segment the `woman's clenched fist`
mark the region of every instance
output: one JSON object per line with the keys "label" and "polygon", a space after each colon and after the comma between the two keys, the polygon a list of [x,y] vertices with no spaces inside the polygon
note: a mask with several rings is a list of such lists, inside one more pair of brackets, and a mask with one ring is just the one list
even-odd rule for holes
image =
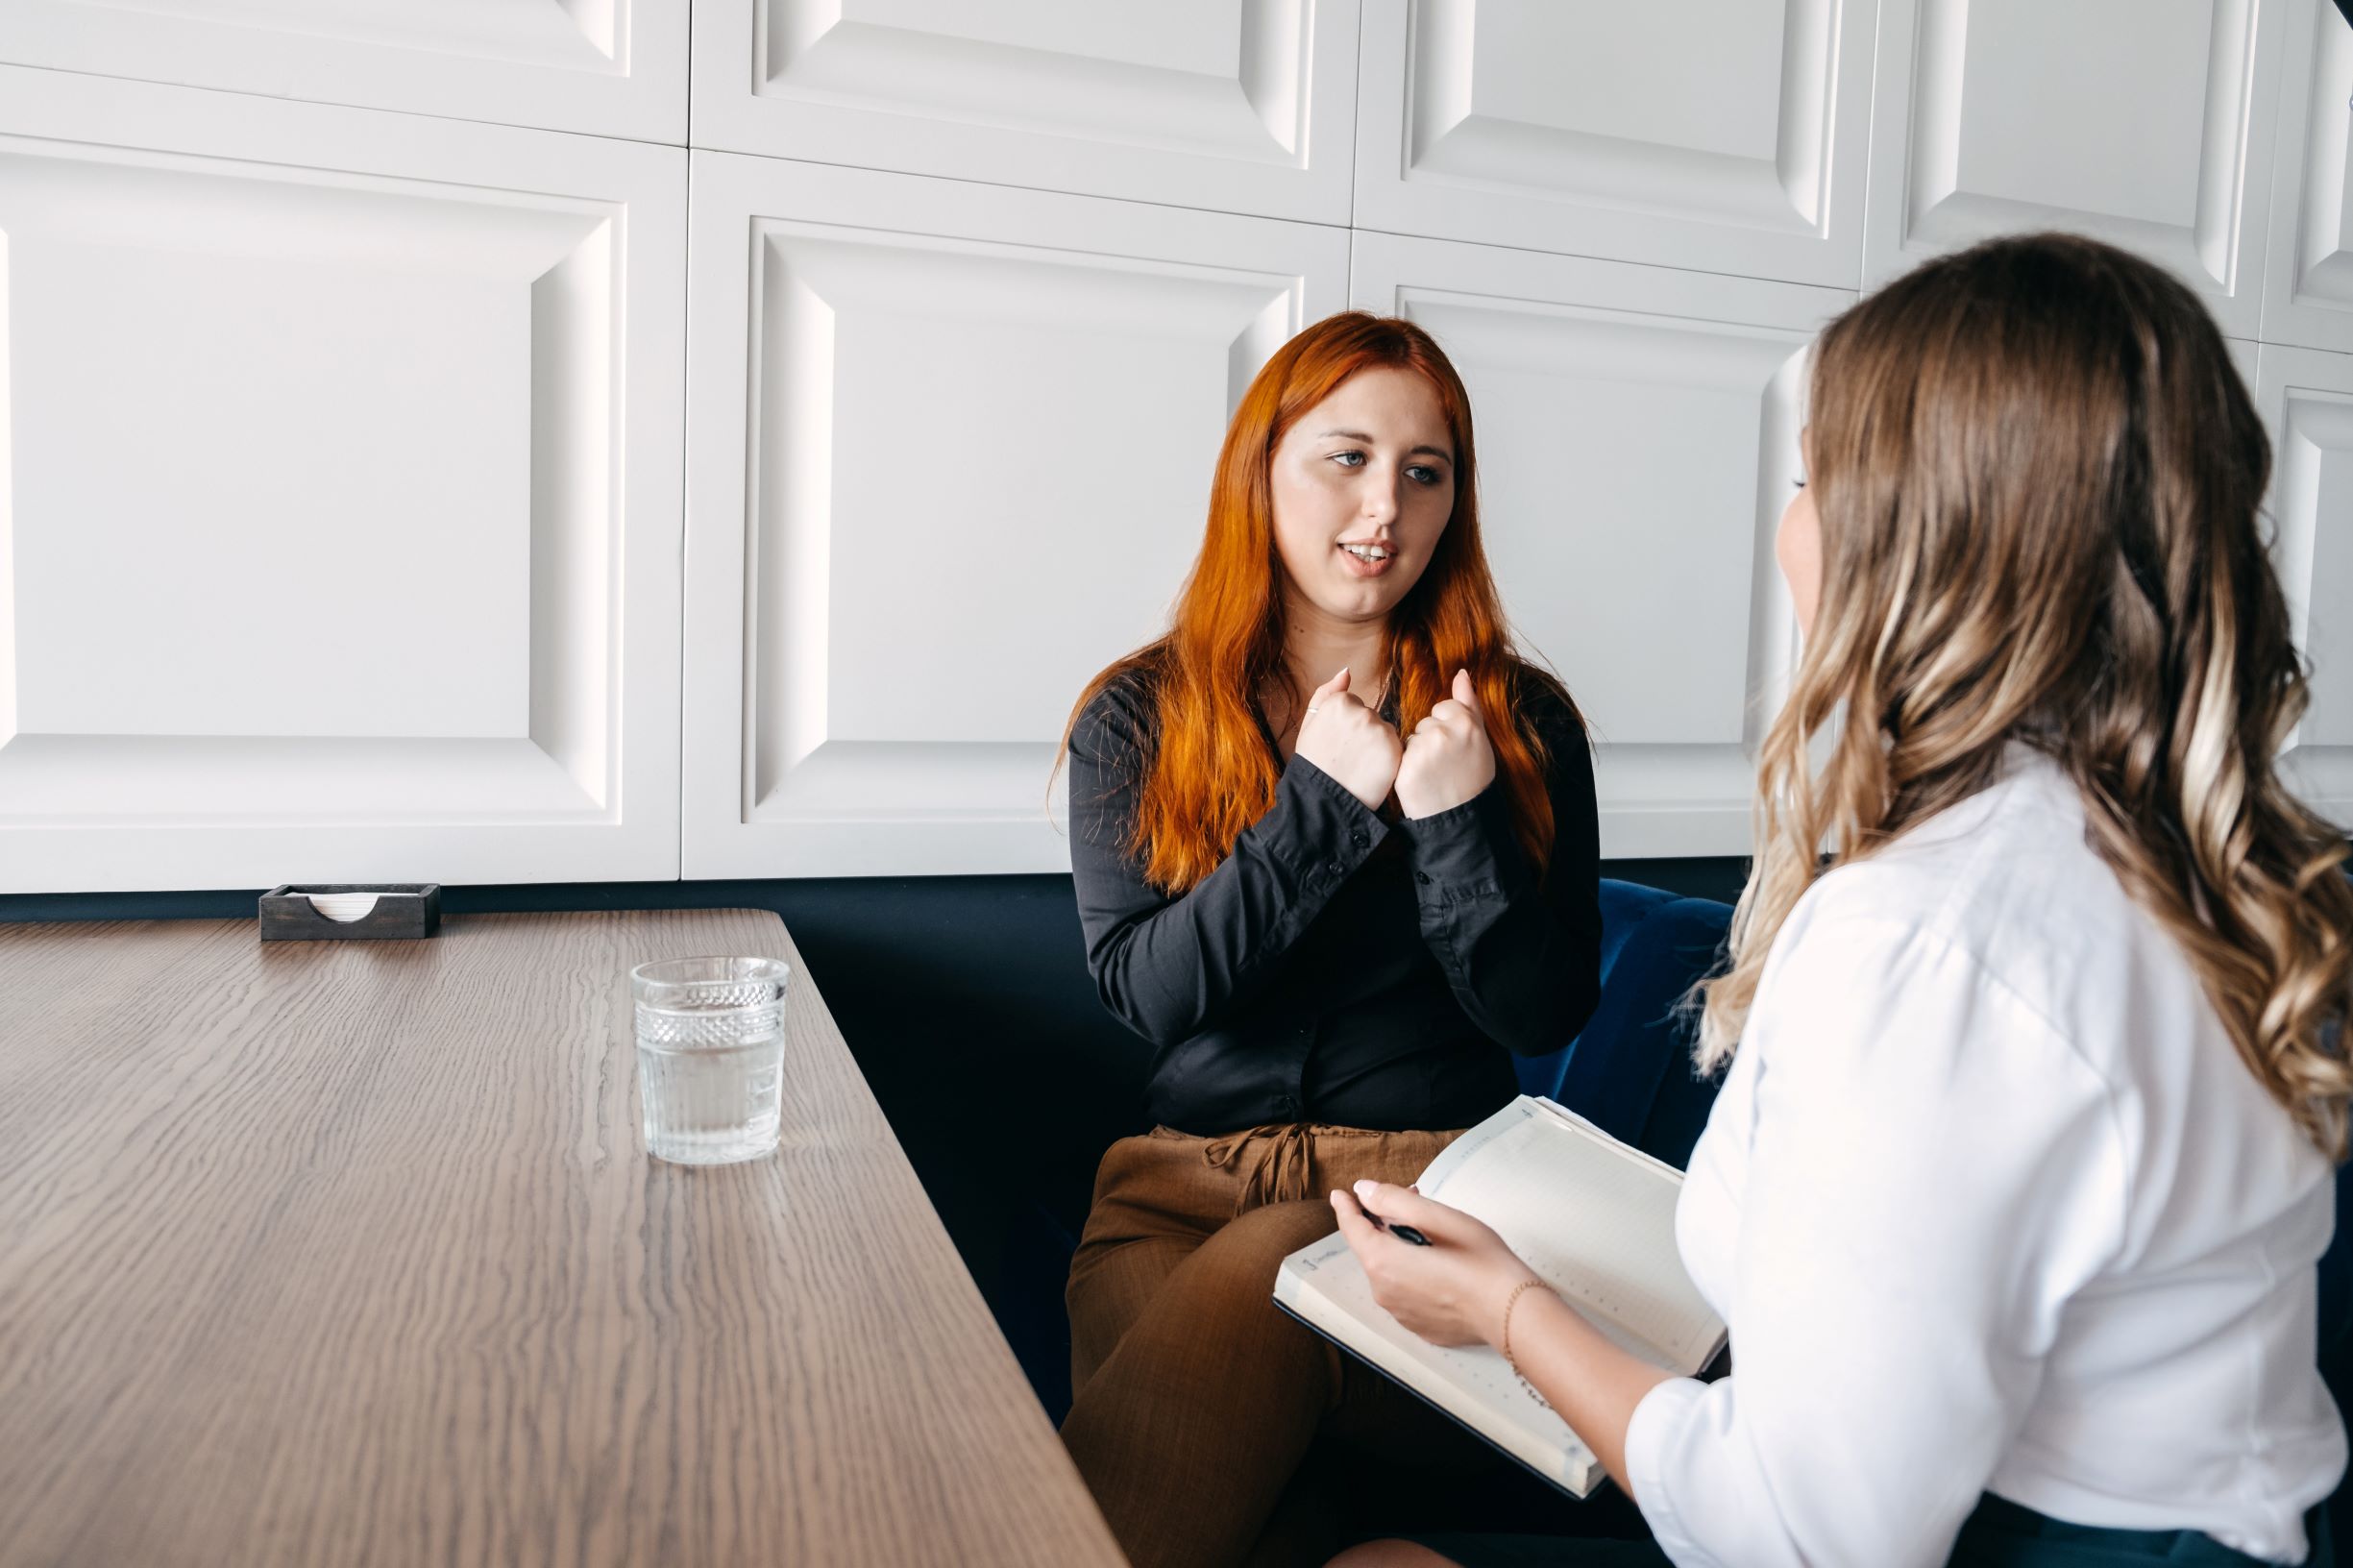
{"label": "woman's clenched fist", "polygon": [[1409,820],[1433,816],[1474,799],[1495,778],[1496,766],[1487,727],[1467,670],[1457,671],[1450,698],[1438,702],[1405,742],[1403,755],[1395,770],[1394,786],[1403,814]]}
{"label": "woman's clenched fist", "polygon": [[1398,779],[1403,746],[1395,730],[1361,700],[1349,694],[1350,673],[1346,668],[1311,694],[1295,741],[1295,753],[1318,767],[1368,808],[1378,811]]}

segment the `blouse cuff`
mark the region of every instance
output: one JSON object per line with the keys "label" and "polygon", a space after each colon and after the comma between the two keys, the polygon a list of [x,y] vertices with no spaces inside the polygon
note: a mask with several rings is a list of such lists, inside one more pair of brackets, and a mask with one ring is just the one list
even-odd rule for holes
{"label": "blouse cuff", "polygon": [[1686,1531],[1666,1479],[1667,1451],[1694,1415],[1709,1385],[1693,1379],[1677,1377],[1656,1384],[1639,1401],[1631,1416],[1625,1440],[1625,1463],[1633,1499],[1662,1551],[1677,1564],[1705,1563],[1714,1560]]}
{"label": "blouse cuff", "polygon": [[1511,868],[1521,855],[1510,814],[1508,796],[1500,775],[1471,800],[1428,817],[1408,820],[1402,825],[1409,840],[1417,893],[1424,904],[1446,904],[1507,895]]}
{"label": "blouse cuff", "polygon": [[1387,825],[1340,783],[1312,763],[1294,754],[1286,767],[1278,784],[1277,805],[1282,821],[1270,845],[1290,870],[1303,893],[1312,895],[1329,894],[1360,866],[1390,831]]}

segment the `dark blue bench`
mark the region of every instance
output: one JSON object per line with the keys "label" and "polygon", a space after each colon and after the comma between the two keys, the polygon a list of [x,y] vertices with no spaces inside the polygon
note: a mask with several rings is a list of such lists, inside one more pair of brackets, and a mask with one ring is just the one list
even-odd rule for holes
{"label": "dark blue bench", "polygon": [[1703,1127],[1717,1088],[1715,1079],[1699,1077],[1690,1065],[1698,1014],[1684,1004],[1692,986],[1717,964],[1728,929],[1732,909],[1715,900],[1680,896],[1640,884],[1605,879],[1599,884],[1604,923],[1602,991],[1595,1012],[1579,1037],[1560,1052],[1516,1061],[1522,1091],[1547,1096],[1591,1119],[1610,1134],[1680,1169]]}

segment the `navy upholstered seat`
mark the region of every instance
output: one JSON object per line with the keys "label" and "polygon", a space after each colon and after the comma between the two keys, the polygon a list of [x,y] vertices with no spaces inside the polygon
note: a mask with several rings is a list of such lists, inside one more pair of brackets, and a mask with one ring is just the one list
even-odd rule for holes
{"label": "navy upholstered seat", "polygon": [[1639,884],[1605,879],[1599,884],[1604,925],[1602,992],[1595,1012],[1575,1041],[1559,1052],[1516,1063],[1523,1092],[1549,1096],[1644,1151],[1680,1167],[1703,1127],[1715,1093],[1715,1079],[1702,1079],[1690,1066],[1698,1015],[1686,1001],[1692,986],[1717,964],[1729,924],[1730,906],[1711,900],[1679,896]]}

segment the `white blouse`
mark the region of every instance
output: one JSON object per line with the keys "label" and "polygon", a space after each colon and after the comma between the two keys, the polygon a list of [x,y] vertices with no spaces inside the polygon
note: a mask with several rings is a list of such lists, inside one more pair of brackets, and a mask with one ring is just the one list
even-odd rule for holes
{"label": "white blouse", "polygon": [[2255,1556],[2300,1562],[2308,1549],[2300,1517],[2345,1470],[2345,1432],[2316,1368],[2316,1262],[2334,1228],[2333,1170],[2246,1069],[2183,956],[2086,844],[2083,806],[2055,764],[2013,746],[2000,783],[1919,826],[1876,858],[1833,870],[1803,896],[1775,942],[1741,1045],[1692,1158],[1677,1218],[1680,1253],[1696,1286],[1731,1327],[1734,1374],[1712,1384],[1674,1379],[1643,1398],[1627,1437],[1630,1486],[1661,1547],[1677,1564],[1941,1565],[1982,1490],[2073,1523],[2131,1529],[2197,1528]]}

